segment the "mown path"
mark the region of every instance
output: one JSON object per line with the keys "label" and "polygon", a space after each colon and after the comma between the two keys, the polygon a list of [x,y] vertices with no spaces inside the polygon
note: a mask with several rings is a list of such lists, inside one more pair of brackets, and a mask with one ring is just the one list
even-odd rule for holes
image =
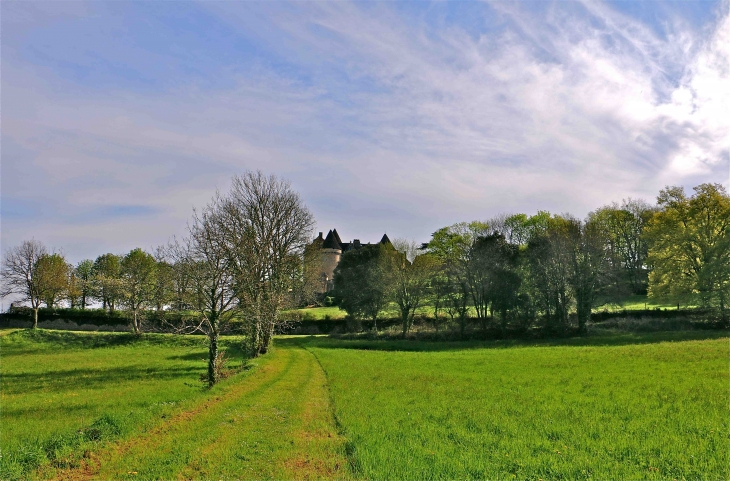
{"label": "mown path", "polygon": [[345,453],[345,439],[338,434],[332,412],[325,374],[314,356],[294,343],[282,343],[261,360],[255,371],[242,379],[233,379],[228,389],[191,408],[163,421],[153,429],[139,436],[119,442],[91,455],[81,468],[54,474],[54,478],[72,480],[95,479],[298,479],[347,478],[349,470]]}

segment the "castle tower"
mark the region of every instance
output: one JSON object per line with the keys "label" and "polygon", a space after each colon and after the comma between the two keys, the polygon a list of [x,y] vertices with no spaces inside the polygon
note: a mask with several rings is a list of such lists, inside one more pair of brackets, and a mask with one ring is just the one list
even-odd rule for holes
{"label": "castle tower", "polygon": [[339,263],[342,252],[342,245],[336,230],[330,230],[323,242],[321,251],[323,276],[326,283],[326,290],[328,291],[333,288],[333,282],[334,270]]}

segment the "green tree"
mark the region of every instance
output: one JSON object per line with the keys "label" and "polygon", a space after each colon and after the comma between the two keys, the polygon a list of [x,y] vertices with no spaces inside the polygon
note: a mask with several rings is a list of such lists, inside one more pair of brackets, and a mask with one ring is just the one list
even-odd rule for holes
{"label": "green tree", "polygon": [[141,330],[139,319],[139,314],[145,307],[154,303],[156,289],[156,282],[157,262],[153,256],[139,248],[136,248],[129,252],[122,260],[120,264],[120,272],[124,288],[124,302],[132,312],[133,329],[135,334],[139,334]]}
{"label": "green tree", "polygon": [[579,219],[567,218],[564,226],[569,248],[570,264],[570,273],[569,280],[575,300],[579,331],[585,334],[587,323],[590,319],[592,309],[602,294],[606,295],[606,288],[610,283],[612,271],[606,255],[606,236],[600,226],[590,221],[583,223]]}
{"label": "green tree", "polygon": [[430,241],[421,247],[431,254],[441,264],[443,273],[447,278],[444,303],[446,312],[453,319],[458,319],[461,337],[464,337],[471,304],[471,289],[469,273],[473,244],[480,235],[484,235],[490,228],[486,223],[476,221],[469,223],[459,223],[440,229],[433,233]]}
{"label": "green tree", "polygon": [[544,315],[548,325],[552,329],[562,332],[568,325],[568,314],[572,303],[571,278],[572,259],[571,254],[572,247],[568,233],[569,229],[569,221],[559,216],[554,216],[549,219],[546,229],[537,233],[531,237],[526,251],[527,257],[530,286],[535,294],[534,298],[539,309]]}
{"label": "green tree", "polygon": [[647,259],[648,255],[648,247],[646,238],[643,234],[646,225],[655,213],[656,208],[641,200],[627,199],[620,205],[616,203],[602,207],[589,214],[587,221],[605,241],[605,254],[608,262],[607,267],[614,271],[614,277],[621,283],[615,287],[622,291],[628,291],[638,294],[646,294],[648,279]]}
{"label": "green tree", "polygon": [[393,242],[393,248],[385,251],[386,266],[385,270],[390,288],[391,298],[398,307],[402,325],[402,336],[406,336],[412,326],[416,310],[420,307],[427,295],[430,281],[436,271],[438,264],[437,258],[430,254],[419,252],[418,245],[412,241],[398,239]]}
{"label": "green tree", "polygon": [[67,264],[67,272],[68,276],[67,281],[66,298],[69,302],[70,308],[72,309],[76,308],[80,304],[82,295],[82,288],[81,290],[82,283],[78,277],[75,268],[72,264]]}
{"label": "green tree", "polygon": [[104,309],[108,308],[110,312],[114,311],[118,301],[122,299],[124,294],[124,287],[120,272],[121,260],[120,256],[115,255],[111,253],[107,253],[99,256],[94,262],[92,283],[93,287],[94,297],[101,302]]}
{"label": "green tree", "polygon": [[[483,284],[484,296],[490,305],[490,311],[499,313],[502,336],[505,337],[510,316],[512,312],[518,305],[518,297],[522,279],[518,269],[519,257],[519,247],[507,241],[502,234],[493,234],[478,239],[474,246],[476,263],[483,272]],[[486,329],[485,323],[482,329]]]}
{"label": "green tree", "polygon": [[379,243],[372,245],[364,245],[357,249],[353,249],[344,253],[334,272],[334,295],[340,299],[340,306],[352,318],[372,319],[374,326],[377,331],[377,319],[388,303],[390,284],[387,259],[388,252],[393,250],[392,245]]}
{"label": "green tree", "polygon": [[654,268],[649,277],[649,296],[654,299],[718,308],[723,319],[727,319],[726,309],[730,292],[730,198],[723,186],[716,184],[702,184],[694,188],[695,194],[688,198],[682,187],[668,187],[662,190],[658,197],[659,210],[649,222],[646,231],[646,238],[649,244],[648,262]]}
{"label": "green tree", "polygon": [[93,291],[94,261],[87,259],[79,262],[75,268],[75,274],[78,284],[78,288],[81,292],[79,297],[81,310],[87,307],[89,299],[93,296]]}
{"label": "green tree", "polygon": [[40,295],[47,307],[53,308],[56,303],[66,292],[68,288],[68,265],[65,259],[61,254],[55,253],[41,255],[38,259],[34,267],[34,276],[37,281]]}

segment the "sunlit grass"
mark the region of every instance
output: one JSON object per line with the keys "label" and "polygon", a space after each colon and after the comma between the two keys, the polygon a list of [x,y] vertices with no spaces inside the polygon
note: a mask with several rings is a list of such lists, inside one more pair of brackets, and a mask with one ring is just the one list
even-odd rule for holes
{"label": "sunlit grass", "polygon": [[337,413],[349,442],[358,478],[380,479],[728,479],[729,378],[729,343],[715,333],[703,334],[709,339],[681,341],[681,333],[660,333],[656,335],[638,335],[567,341],[567,345],[531,345],[524,343],[395,343],[320,339],[307,341],[327,373]]}
{"label": "sunlit grass", "polygon": [[[138,338],[126,333],[85,333],[37,330],[20,330],[0,337],[0,344],[2,360],[0,385],[2,400],[0,419],[2,423],[0,478],[6,479],[19,476],[40,465],[57,462],[84,446],[138,431],[190,401],[208,395],[199,379],[206,371],[207,350],[204,337],[178,337],[150,334]],[[239,341],[231,340],[223,343],[232,355],[240,354],[237,348]],[[241,355],[232,363],[241,365]]]}

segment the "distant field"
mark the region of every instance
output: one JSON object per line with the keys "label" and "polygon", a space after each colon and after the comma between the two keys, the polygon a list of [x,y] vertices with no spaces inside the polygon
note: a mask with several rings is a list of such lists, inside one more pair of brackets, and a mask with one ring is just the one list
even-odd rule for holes
{"label": "distant field", "polygon": [[[316,340],[309,345],[328,375],[337,415],[352,449],[356,478],[374,479],[728,479],[730,415],[728,385],[728,338],[679,341],[687,335],[674,333],[640,337],[626,336],[612,338],[568,341],[574,345],[470,344],[399,343]],[[422,352],[398,351],[405,348],[428,349]]]}
{"label": "distant field", "polygon": [[[593,312],[599,312],[604,310],[613,311],[629,310],[627,311],[661,308],[661,309],[676,310],[677,304],[658,303],[649,300],[646,295],[630,295],[619,304],[609,304],[595,308]],[[297,313],[304,320],[344,319],[347,313],[335,306],[332,307],[320,307],[296,309],[288,311],[288,313]],[[433,306],[423,306],[417,310],[417,314],[424,317],[433,317]],[[395,306],[391,306],[390,310],[383,315],[389,317],[397,317],[398,313]],[[686,309],[689,306],[679,306]]]}
{"label": "distant field", "polygon": [[[677,310],[677,304],[663,303],[652,301],[645,295],[630,295],[618,304],[611,304],[594,309],[594,312],[601,311],[605,309],[611,311],[630,310],[635,310],[654,309],[658,308],[670,310]],[[680,305],[680,308],[685,309],[692,306],[684,306]]]}
{"label": "distant field", "polygon": [[333,307],[320,307],[296,309],[288,311],[285,313],[295,313],[301,316],[303,320],[313,320],[336,319],[344,319],[347,313],[335,306]]}
{"label": "distant field", "polygon": [[[138,339],[130,335],[17,330],[0,332],[2,387],[0,479],[400,479],[728,479],[730,396],[728,390],[730,343],[726,332],[676,332],[645,335],[615,334],[565,340],[437,343],[404,341],[347,341],[318,337],[277,337],[273,351],[209,391],[197,380],[206,368],[204,339],[151,334]],[[238,339],[228,339],[228,350],[235,354]]]}

